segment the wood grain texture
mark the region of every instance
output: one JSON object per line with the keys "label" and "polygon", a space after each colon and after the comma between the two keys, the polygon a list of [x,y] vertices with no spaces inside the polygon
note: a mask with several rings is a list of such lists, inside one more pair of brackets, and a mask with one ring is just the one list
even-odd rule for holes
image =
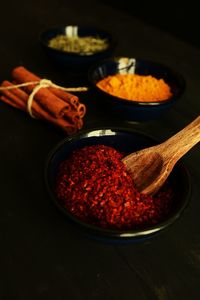
{"label": "wood grain texture", "polygon": [[200,116],[199,116],[183,129],[170,138],[164,142],[158,145],[151,147],[132,153],[122,159],[127,169],[130,172],[134,182],[138,190],[143,193],[151,195],[155,194],[162,186],[172,171],[174,166],[180,158],[186,154],[190,149],[200,141]]}

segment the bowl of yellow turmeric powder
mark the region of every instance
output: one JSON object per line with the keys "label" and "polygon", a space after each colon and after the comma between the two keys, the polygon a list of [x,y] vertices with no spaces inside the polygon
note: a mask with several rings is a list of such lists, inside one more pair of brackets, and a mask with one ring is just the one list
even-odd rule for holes
{"label": "bowl of yellow turmeric powder", "polygon": [[132,121],[147,121],[160,117],[174,106],[185,90],[185,81],[183,76],[169,67],[159,63],[135,58],[123,57],[112,57],[108,59],[100,61],[90,68],[88,74],[88,78],[93,90],[96,94],[97,98],[100,99],[101,103],[105,103],[109,109],[120,117]]}

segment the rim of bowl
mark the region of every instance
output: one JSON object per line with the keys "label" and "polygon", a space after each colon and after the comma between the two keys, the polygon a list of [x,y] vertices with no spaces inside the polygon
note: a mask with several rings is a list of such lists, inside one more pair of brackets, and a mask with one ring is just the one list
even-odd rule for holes
{"label": "rim of bowl", "polygon": [[[58,53],[75,57],[79,58],[82,57],[84,58],[96,56],[102,53],[102,54],[108,52],[112,51],[115,47],[117,43],[117,39],[115,35],[106,29],[98,27],[86,26],[75,24],[66,24],[68,25],[58,26],[48,28],[40,33],[39,38],[40,43],[46,48],[50,50],[52,50],[52,52]],[[50,39],[46,39],[45,36],[53,31],[62,31],[68,26],[76,26],[81,28],[79,29],[88,30],[93,30],[97,31],[97,34],[104,34],[108,39],[108,47],[105,49],[88,55],[71,52],[64,51],[50,47],[47,43]],[[60,32],[59,34],[55,34],[54,37],[62,33]],[[89,35],[95,36],[97,36],[93,34]]]}
{"label": "rim of bowl", "polygon": [[[109,96],[110,99],[114,101],[122,102],[125,104],[131,104],[137,106],[161,106],[169,103],[170,102],[175,102],[181,97],[184,92],[186,88],[186,83],[185,79],[182,74],[170,67],[162,63],[151,60],[139,58],[135,57],[137,58],[132,57],[134,59],[136,59],[136,61],[145,63],[156,66],[161,67],[169,72],[174,76],[175,76],[177,81],[178,81],[180,88],[178,89],[178,93],[169,98],[165,100],[160,101],[146,102],[131,100],[112,95],[105,91],[99,88],[96,84],[93,79],[93,74],[95,70],[99,67],[104,65],[104,64],[109,62],[115,64],[119,59],[124,58],[130,59],[131,57],[125,56],[114,56],[112,57],[103,59],[95,63],[89,68],[88,73],[88,77],[89,81],[93,88],[94,88],[107,97]],[[114,73],[112,74],[118,74],[118,72]]]}
{"label": "rim of bowl", "polygon": [[67,217],[69,221],[72,221],[74,225],[78,225],[81,230],[85,229],[87,233],[94,235],[103,237],[111,239],[129,239],[140,238],[151,235],[160,231],[166,229],[174,223],[182,214],[189,203],[191,192],[191,180],[189,172],[185,165],[181,160],[177,163],[178,167],[182,169],[187,186],[187,191],[184,195],[184,200],[181,207],[179,207],[169,214],[166,219],[156,224],[143,229],[142,228],[125,230],[112,229],[108,229],[93,225],[82,221],[77,218],[67,211],[67,209],[59,203],[49,184],[49,178],[48,173],[50,166],[51,160],[59,149],[66,143],[71,143],[75,142],[89,133],[96,131],[106,130],[111,131],[131,134],[137,134],[147,138],[151,142],[156,143],[160,143],[152,136],[144,132],[137,130],[133,130],[129,128],[121,127],[113,127],[111,126],[107,127],[100,126],[102,127],[95,127],[91,129],[86,129],[80,132],[65,138],[58,143],[49,153],[46,160],[45,167],[45,181],[46,187],[51,199],[58,209]]}

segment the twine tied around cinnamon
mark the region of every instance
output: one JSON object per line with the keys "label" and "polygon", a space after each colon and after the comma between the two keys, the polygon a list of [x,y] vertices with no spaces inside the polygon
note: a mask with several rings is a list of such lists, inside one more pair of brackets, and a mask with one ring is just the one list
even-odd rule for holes
{"label": "twine tied around cinnamon", "polygon": [[32,104],[34,97],[35,94],[42,88],[52,87],[64,90],[64,91],[73,92],[81,92],[86,91],[89,89],[86,87],[68,87],[68,88],[60,86],[54,83],[50,80],[44,78],[38,81],[32,81],[7,87],[0,87],[0,90],[6,90],[13,89],[17,88],[34,84],[36,84],[36,85],[33,89],[27,101],[27,110],[29,114],[32,118],[36,118],[35,117],[32,112]]}

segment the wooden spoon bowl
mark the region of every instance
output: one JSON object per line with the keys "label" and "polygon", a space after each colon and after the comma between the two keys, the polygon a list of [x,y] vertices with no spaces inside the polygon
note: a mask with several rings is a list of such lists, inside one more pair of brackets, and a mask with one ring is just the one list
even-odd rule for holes
{"label": "wooden spoon bowl", "polygon": [[125,157],[124,156],[123,162],[125,163],[127,170],[129,170],[138,190],[143,193],[150,195],[155,194],[162,186],[168,177],[177,161],[191,149],[195,145],[200,141],[200,116],[199,116],[183,129],[167,140],[159,145],[148,148],[132,153]]}

